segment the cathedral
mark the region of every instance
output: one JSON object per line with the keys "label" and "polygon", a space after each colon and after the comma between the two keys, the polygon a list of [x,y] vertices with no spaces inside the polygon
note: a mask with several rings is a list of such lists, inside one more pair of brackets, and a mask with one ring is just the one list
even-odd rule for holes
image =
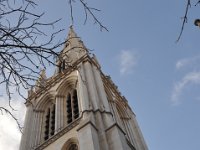
{"label": "cathedral", "polygon": [[95,55],[91,55],[81,40],[76,34],[71,25],[66,42],[63,49],[59,54],[59,56],[56,62],[56,67],[54,75],[49,78],[46,77],[44,69],[41,73],[34,87],[28,91],[28,97],[25,104],[27,109],[25,118],[23,134],[21,138],[20,150],[148,150],[136,119],[136,116],[128,104],[128,102],[125,97],[121,95],[117,87],[113,82],[110,77],[106,75],[101,71],[101,67]]}

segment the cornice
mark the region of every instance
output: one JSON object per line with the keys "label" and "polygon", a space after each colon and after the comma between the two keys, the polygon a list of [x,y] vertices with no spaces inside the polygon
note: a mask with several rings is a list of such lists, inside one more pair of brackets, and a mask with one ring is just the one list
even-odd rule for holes
{"label": "cornice", "polygon": [[55,141],[66,133],[68,132],[80,123],[81,118],[79,118],[73,122],[60,131],[56,133],[56,134],[51,137],[46,141],[40,145],[39,146],[35,146],[37,147],[32,149],[37,150],[42,150],[49,145]]}
{"label": "cornice", "polygon": [[77,131],[81,130],[83,128],[89,124],[98,132],[98,130],[96,126],[95,126],[91,120],[88,120],[82,124],[79,124],[79,128],[78,126]]}
{"label": "cornice", "polygon": [[[101,70],[100,74],[101,72],[102,81],[103,79],[104,86],[106,86],[110,89],[111,89],[113,93],[117,96],[119,101],[123,102],[124,105],[129,108],[134,115],[135,115],[128,103],[128,101],[125,97],[121,95],[121,92],[119,92],[118,88],[113,82],[109,76],[104,75],[104,74]],[[111,102],[115,102],[115,100],[108,100]]]}
{"label": "cornice", "polygon": [[119,125],[117,125],[119,124],[115,122],[114,124],[113,124],[104,131],[107,132],[114,127],[117,127],[125,136],[126,134],[123,130]]}

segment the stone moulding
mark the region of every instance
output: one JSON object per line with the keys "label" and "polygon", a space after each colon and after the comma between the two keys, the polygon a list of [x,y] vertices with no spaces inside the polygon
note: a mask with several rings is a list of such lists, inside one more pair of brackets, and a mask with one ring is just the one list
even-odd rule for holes
{"label": "stone moulding", "polygon": [[79,118],[73,122],[60,131],[56,133],[56,134],[51,137],[46,141],[40,145],[35,148],[31,148],[34,150],[42,150],[43,149],[55,141],[63,135],[72,129],[80,123],[81,118]]}

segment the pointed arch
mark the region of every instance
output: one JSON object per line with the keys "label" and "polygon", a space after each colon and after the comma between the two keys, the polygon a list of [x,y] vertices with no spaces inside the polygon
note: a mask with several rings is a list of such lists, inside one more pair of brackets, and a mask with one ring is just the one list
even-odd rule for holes
{"label": "pointed arch", "polygon": [[54,92],[46,92],[43,96],[39,98],[37,103],[35,107],[34,105],[33,112],[33,118],[31,118],[33,121],[33,127],[32,132],[34,132],[32,136],[34,137],[35,136],[37,137],[32,144],[33,144],[33,146],[37,145],[42,142],[46,140],[50,137],[54,135],[55,127],[55,97],[53,93]]}
{"label": "pointed arch", "polygon": [[44,110],[49,103],[55,103],[55,95],[50,92],[47,92],[41,99],[37,104],[35,107],[36,110]]}
{"label": "pointed arch", "polygon": [[64,82],[63,80],[62,82],[58,87],[56,90],[57,91],[57,95],[66,95],[66,93],[69,89],[76,88],[78,80],[78,76],[76,75],[70,75],[72,76],[68,76],[65,80],[64,78]]}
{"label": "pointed arch", "polygon": [[79,88],[77,87],[78,77],[75,71],[71,76],[69,76],[65,79],[64,80],[56,90],[57,91],[57,95],[61,95],[62,96],[64,100],[65,110],[65,115],[62,116],[66,116],[65,119],[65,124],[69,124],[78,118],[79,118],[79,109],[80,111],[79,102],[78,90]]}
{"label": "pointed arch", "polygon": [[71,138],[65,142],[61,149],[62,150],[79,150],[79,144],[77,139],[75,138]]}

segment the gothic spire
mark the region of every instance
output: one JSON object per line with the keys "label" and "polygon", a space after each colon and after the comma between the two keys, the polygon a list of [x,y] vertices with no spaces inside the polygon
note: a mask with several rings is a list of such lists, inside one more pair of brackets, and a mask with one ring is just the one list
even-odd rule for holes
{"label": "gothic spire", "polygon": [[72,24],[69,28],[69,30],[65,45],[63,49],[60,53],[60,55],[57,62],[58,66],[61,66],[56,70],[61,70],[57,72],[59,72],[67,68],[67,66],[72,66],[74,62],[75,62],[79,59],[86,54],[87,54],[88,50],[87,49],[81,40],[81,38],[77,36],[77,35],[74,30]]}

